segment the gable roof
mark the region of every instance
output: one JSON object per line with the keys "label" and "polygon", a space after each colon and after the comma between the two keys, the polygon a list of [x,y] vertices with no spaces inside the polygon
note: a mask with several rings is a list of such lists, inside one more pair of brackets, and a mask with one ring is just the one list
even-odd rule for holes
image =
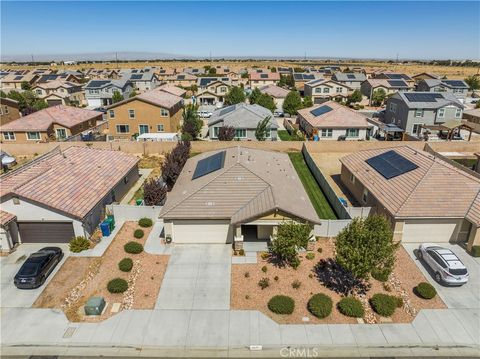
{"label": "gable roof", "polygon": [[209,120],[208,127],[223,121],[223,125],[227,126],[231,126],[235,128],[242,128],[253,129],[257,127],[258,123],[267,117],[271,117],[270,125],[269,128],[274,129],[278,128],[278,125],[271,111],[257,104],[250,105],[252,104],[239,103],[239,104],[229,106],[215,110]]}
{"label": "gable roof", "polygon": [[[224,150],[208,152],[194,157],[188,160],[173,189],[167,197],[167,201],[160,214],[161,219],[227,219],[234,224],[245,222],[276,211],[281,211],[306,220],[312,223],[318,223],[318,217],[287,154],[283,153],[238,147],[232,147]],[[192,180],[192,176],[199,161],[221,151],[225,151],[225,160],[223,168]]]}
{"label": "gable roof", "polygon": [[455,89],[469,89],[468,85],[465,81],[461,80],[436,79],[425,79],[420,82],[423,82],[430,88],[440,85],[442,85],[448,88]]}
{"label": "gable roof", "polygon": [[[319,128],[366,128],[371,127],[367,120],[366,116],[345,106],[341,105],[335,101],[328,101],[316,106],[302,109],[298,111],[299,115],[303,117],[312,127]],[[326,112],[316,116],[316,115],[311,112],[318,109],[325,107]]]}
{"label": "gable roof", "polygon": [[260,88],[259,90],[263,93],[267,94],[275,98],[284,98],[288,95],[289,91],[273,84],[271,84]]}
{"label": "gable roof", "polygon": [[106,108],[110,109],[115,108],[126,103],[137,100],[142,101],[155,106],[158,106],[169,109],[172,108],[184,100],[180,97],[165,91],[156,89],[153,89],[140,94],[135,96],[116,103]]}
{"label": "gable roof", "polygon": [[349,86],[343,83],[338,82],[332,79],[319,78],[305,83],[305,86],[313,88],[320,85],[324,85],[330,87],[334,87],[329,85],[330,83],[350,89],[351,89]]}
{"label": "gable roof", "polygon": [[374,78],[376,79],[370,78],[372,79],[367,79],[366,82],[370,84],[372,88],[383,87],[389,89],[404,89],[411,88],[411,86],[401,79],[397,80],[387,79],[380,79]]}
{"label": "gable roof", "polygon": [[[436,93],[428,92],[399,92],[390,97],[393,99],[400,99],[406,104],[408,108],[412,109],[416,108],[433,109],[440,108],[449,105],[453,105],[461,108],[465,108],[462,104],[453,94],[446,92],[434,92]],[[417,95],[435,95],[435,101],[428,102],[420,101],[412,101],[408,98]]]}
{"label": "gable roof", "polygon": [[182,97],[186,94],[186,90],[183,89],[179,87],[169,84],[164,84],[160,86],[155,88],[155,90],[160,90],[177,96]]}
{"label": "gable roof", "polygon": [[336,72],[331,78],[337,81],[354,82],[362,82],[366,80],[366,75],[363,73],[358,73],[354,72],[350,73]]}
{"label": "gable roof", "polygon": [[279,81],[280,79],[280,74],[276,72],[260,72],[254,71],[256,72],[249,72],[249,74],[250,80],[254,80],[254,81],[258,80],[267,81]]}
{"label": "gable roof", "polygon": [[92,79],[94,80],[90,80],[85,86],[85,89],[101,89],[110,86],[114,86],[123,89],[128,85],[132,83],[127,79],[116,80],[98,79]]}

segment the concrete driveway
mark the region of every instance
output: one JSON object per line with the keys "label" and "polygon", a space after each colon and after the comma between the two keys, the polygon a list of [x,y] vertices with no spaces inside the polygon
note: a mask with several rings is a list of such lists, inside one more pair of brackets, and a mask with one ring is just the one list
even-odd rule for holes
{"label": "concrete driveway", "polygon": [[447,306],[454,309],[480,308],[480,258],[475,258],[471,256],[460,246],[446,243],[439,245],[453,251],[460,259],[468,269],[469,273],[469,279],[468,283],[460,287],[448,287],[441,285],[435,281],[433,274],[428,265],[416,257],[416,254],[419,244],[409,243],[404,243],[404,247],[430,283],[435,287],[438,293]]}
{"label": "concrete driveway", "polygon": [[[50,244],[43,243],[39,244],[21,244],[15,252],[5,257],[0,257],[0,269],[1,273],[0,288],[0,305],[2,308],[21,307],[31,307],[46,286],[63,264],[69,254],[68,245],[66,244]],[[44,285],[36,289],[22,290],[15,287],[13,283],[13,279],[21,266],[29,255],[46,246],[56,246],[61,247],[64,253],[64,257],[47,279]]]}
{"label": "concrete driveway", "polygon": [[230,287],[231,265],[231,247],[227,245],[190,245],[175,245],[172,252],[156,304],[155,309],[221,309],[225,310],[230,308]]}

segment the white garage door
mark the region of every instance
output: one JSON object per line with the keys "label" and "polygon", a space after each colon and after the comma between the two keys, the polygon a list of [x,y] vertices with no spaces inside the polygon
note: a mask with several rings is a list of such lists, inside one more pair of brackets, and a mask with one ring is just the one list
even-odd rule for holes
{"label": "white garage door", "polygon": [[402,241],[405,242],[448,242],[454,238],[455,231],[458,221],[452,220],[410,220],[405,222],[403,232]]}
{"label": "white garage door", "polygon": [[173,224],[173,243],[224,243],[231,242],[230,235],[230,223],[226,221],[176,221]]}

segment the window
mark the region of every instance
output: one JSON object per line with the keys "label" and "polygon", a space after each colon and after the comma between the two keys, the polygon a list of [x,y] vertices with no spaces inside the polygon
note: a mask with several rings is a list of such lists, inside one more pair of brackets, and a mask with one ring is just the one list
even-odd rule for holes
{"label": "window", "polygon": [[162,124],[157,124],[157,132],[164,132],[164,125]]}
{"label": "window", "polygon": [[9,114],[9,110],[8,106],[4,106],[4,112],[5,114]]}
{"label": "window", "polygon": [[352,174],[350,174],[350,182],[353,184],[355,184],[355,180],[356,180],[355,176]]}
{"label": "window", "polygon": [[455,118],[460,118],[462,113],[462,110],[459,108],[457,108],[455,114]]}
{"label": "window", "polygon": [[149,133],[149,126],[144,124],[140,124],[142,125],[139,125],[139,134]]}
{"label": "window", "polygon": [[109,110],[109,116],[111,119],[115,118],[115,111],[113,110]]}
{"label": "window", "polygon": [[248,137],[246,135],[246,129],[236,129],[235,132],[235,137],[238,138],[244,138]]}
{"label": "window", "polygon": [[265,136],[266,138],[270,138],[271,136],[271,129],[267,129],[266,132]]}
{"label": "window", "polygon": [[363,195],[362,194],[362,199],[363,203],[367,203],[368,199],[368,193],[369,195],[368,189],[364,188]]}
{"label": "window", "polygon": [[161,108],[161,111],[160,112],[162,117],[168,117],[169,115],[169,111],[167,109]]}
{"label": "window", "polygon": [[38,89],[35,91],[37,95],[41,95],[42,94],[42,90],[40,89]]}
{"label": "window", "polygon": [[343,88],[341,87],[337,87],[336,90],[336,92],[340,93],[343,92]]}
{"label": "window", "polygon": [[437,117],[440,118],[444,118],[445,116],[445,108],[442,108],[438,109],[438,112]]}
{"label": "window", "polygon": [[397,108],[397,104],[393,103],[392,101],[389,106],[389,108],[391,112],[396,113]]}
{"label": "window", "polygon": [[330,91],[330,89],[326,87],[324,88],[323,89],[323,93],[329,93]]}
{"label": "window", "polygon": [[414,124],[412,129],[412,133],[417,135],[421,134],[421,126],[423,125],[419,124]]}
{"label": "window", "polygon": [[40,140],[40,133],[38,132],[27,132],[27,139],[30,140]]}
{"label": "window", "polygon": [[423,117],[424,113],[424,110],[422,109],[415,109],[414,117]]}
{"label": "window", "polygon": [[15,140],[15,133],[13,132],[4,132],[3,135],[4,139],[7,140]]}
{"label": "window", "polygon": [[349,137],[358,137],[359,135],[359,129],[347,129],[346,132],[346,136]]}
{"label": "window", "polygon": [[224,93],[225,91],[226,93],[226,88],[227,87],[224,86],[220,87],[220,92]]}
{"label": "window", "polygon": [[213,138],[218,138],[219,129],[221,128],[218,127],[214,127],[213,130]]}
{"label": "window", "polygon": [[321,132],[321,137],[329,137],[331,138],[333,134],[333,130],[331,129],[322,129]]}
{"label": "window", "polygon": [[315,92],[317,93],[321,93],[322,89],[320,88],[315,88]]}
{"label": "window", "polygon": [[131,119],[135,119],[135,110],[128,110],[129,118]]}
{"label": "window", "polygon": [[58,128],[60,129],[56,129],[56,135],[57,139],[65,139],[67,136],[66,130],[62,128]]}
{"label": "window", "polygon": [[117,133],[127,133],[131,132],[129,130],[129,125],[116,125],[116,129]]}

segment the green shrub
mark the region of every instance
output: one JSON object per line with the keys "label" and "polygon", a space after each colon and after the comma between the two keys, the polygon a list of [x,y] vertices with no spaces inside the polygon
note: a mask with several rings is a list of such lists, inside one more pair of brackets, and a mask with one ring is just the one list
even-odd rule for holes
{"label": "green shrub", "polygon": [[266,273],[268,269],[267,266],[264,266],[261,268],[262,272]]}
{"label": "green shrub", "polygon": [[402,308],[404,304],[404,301],[402,297],[396,297],[397,307],[398,308]]}
{"label": "green shrub", "polygon": [[471,255],[474,257],[480,257],[480,245],[473,245],[471,251]]}
{"label": "green shrub", "polygon": [[84,237],[82,236],[78,236],[69,241],[69,248],[71,252],[77,253],[90,248],[90,241]]}
{"label": "green shrub", "polygon": [[374,279],[381,282],[385,282],[387,281],[391,271],[388,269],[374,269],[373,271],[372,269],[371,275]]}
{"label": "green shrub", "polygon": [[250,274],[247,270],[244,274],[245,279],[246,278],[249,278],[250,276]]}
{"label": "green shrub", "polygon": [[124,272],[130,272],[133,266],[133,260],[130,258],[123,258],[118,264],[119,269]]}
{"label": "green shrub", "polygon": [[307,307],[310,312],[317,318],[324,318],[330,315],[332,310],[333,303],[331,298],[324,294],[319,293],[312,296],[308,302]]}
{"label": "green shrub", "polygon": [[261,288],[262,290],[268,287],[269,287],[270,283],[270,282],[268,278],[262,278],[258,283],[258,284]]}
{"label": "green shrub", "polygon": [[110,293],[121,293],[125,292],[128,288],[128,284],[126,280],[120,278],[116,278],[108,282],[107,288]]}
{"label": "green shrub", "polygon": [[380,315],[384,317],[390,317],[394,313],[397,306],[397,298],[393,296],[379,293],[378,294],[374,294],[370,300],[371,305],[373,310]]}
{"label": "green shrub", "polygon": [[241,256],[245,256],[245,252],[244,249],[240,249],[238,252],[239,255]]}
{"label": "green shrub", "polygon": [[343,314],[350,317],[362,318],[364,315],[364,309],[361,302],[357,299],[352,297],[345,297],[340,300],[337,305],[339,311]]}
{"label": "green shrub", "polygon": [[138,229],[134,231],[134,237],[138,239],[143,238],[144,234],[144,231],[142,229]]}
{"label": "green shrub", "polygon": [[321,247],[320,246],[317,250],[318,253],[322,253],[322,251],[323,251]]}
{"label": "green shrub", "polygon": [[299,289],[301,285],[301,282],[297,280],[293,281],[291,284],[292,288],[297,289]]}
{"label": "green shrub", "polygon": [[141,218],[138,222],[139,226],[143,227],[145,228],[150,227],[154,224],[153,223],[152,219],[148,218]]}
{"label": "green shrub", "polygon": [[295,306],[295,304],[294,300],[290,297],[282,295],[278,295],[271,298],[268,303],[268,308],[273,312],[279,314],[292,314],[294,310]]}
{"label": "green shrub", "polygon": [[137,254],[142,252],[143,251],[143,247],[142,244],[139,243],[134,241],[130,241],[124,245],[124,248],[125,252],[132,254]]}
{"label": "green shrub", "polygon": [[424,282],[418,284],[415,288],[415,293],[419,296],[424,299],[431,299],[435,297],[437,293],[436,294],[436,290],[431,284]]}
{"label": "green shrub", "polygon": [[276,275],[274,278],[275,281],[278,281],[279,279],[278,275],[277,277]]}
{"label": "green shrub", "polygon": [[307,253],[305,258],[309,260],[313,260],[315,258],[315,254],[311,252]]}

